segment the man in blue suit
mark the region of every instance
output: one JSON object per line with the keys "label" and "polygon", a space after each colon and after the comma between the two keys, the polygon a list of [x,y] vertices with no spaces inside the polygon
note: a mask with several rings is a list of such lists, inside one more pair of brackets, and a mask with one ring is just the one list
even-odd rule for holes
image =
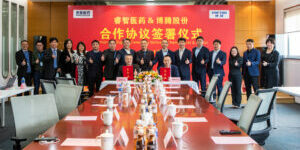
{"label": "man in blue suit", "polygon": [[182,80],[190,80],[190,64],[192,61],[192,56],[191,51],[185,48],[186,40],[185,38],[179,38],[178,40],[179,48],[175,53],[175,63],[178,68],[181,79]]}
{"label": "man in blue suit", "polygon": [[244,80],[246,88],[247,98],[248,99],[252,92],[251,88],[251,84],[253,87],[255,93],[257,91],[259,87],[258,86],[259,67],[260,59],[260,51],[254,48],[254,41],[253,39],[249,39],[246,41],[247,51],[244,52],[243,57],[243,71]]}
{"label": "man in blue suit", "polygon": [[196,39],[197,47],[193,48],[192,53],[192,76],[193,80],[197,83],[198,87],[200,81],[202,91],[206,91],[206,64],[208,63],[209,59],[209,49],[204,46],[203,45],[204,39],[202,36],[198,36]]}
{"label": "man in blue suit", "polygon": [[[213,41],[214,50],[210,52],[208,66],[208,75],[210,79],[216,74],[219,74],[219,79],[218,77],[217,85],[218,95],[220,95],[220,93],[222,90],[222,86],[223,78],[225,74],[224,72],[224,68],[223,68],[226,63],[226,53],[221,50],[221,41],[217,39]],[[214,95],[214,100],[215,98],[215,93]]]}
{"label": "man in blue suit", "polygon": [[158,72],[160,73],[160,68],[163,67],[167,68],[171,68],[171,77],[179,77],[179,75],[178,68],[174,65],[172,65],[172,60],[170,55],[166,55],[165,57],[164,55],[163,61],[164,65],[162,65],[162,66],[158,68]]}
{"label": "man in blue suit", "polygon": [[160,51],[156,52],[156,55],[153,62],[153,67],[158,61],[158,65],[157,68],[159,68],[164,65],[163,60],[164,60],[164,56],[168,55],[172,58],[171,59],[173,65],[175,61],[175,55],[173,51],[172,53],[172,51],[168,49],[168,41],[165,39],[164,38],[161,42],[162,49]]}
{"label": "man in blue suit", "polygon": [[120,67],[121,65],[125,65],[125,55],[129,54],[133,56],[133,63],[135,63],[136,57],[135,52],[134,50],[130,48],[130,43],[131,43],[130,39],[126,38],[124,40],[123,38],[122,44],[123,42],[123,47],[120,51],[119,49],[119,52],[117,56],[117,59],[119,59],[119,63]]}

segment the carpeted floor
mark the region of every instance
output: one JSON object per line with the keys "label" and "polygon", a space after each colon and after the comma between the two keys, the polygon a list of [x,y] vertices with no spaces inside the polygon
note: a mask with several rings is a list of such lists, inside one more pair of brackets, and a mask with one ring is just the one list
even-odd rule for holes
{"label": "carpeted floor", "polygon": [[[271,116],[273,126],[277,129],[272,129],[269,137],[266,141],[265,145],[263,147],[267,150],[300,150],[300,104],[277,104],[276,107],[277,115],[274,115],[274,110]],[[12,143],[9,139],[15,134],[14,119],[13,121],[12,111],[9,102],[6,102],[6,128],[0,128],[0,150],[8,150],[12,149]],[[238,119],[243,109],[232,109],[230,105],[226,105],[224,109],[224,114],[230,118],[236,118]]]}
{"label": "carpeted floor", "polygon": [[[273,128],[270,133],[270,135],[266,141],[264,146],[263,147],[267,150],[299,150],[300,148],[300,104],[277,104],[276,107],[277,111],[276,116],[273,108],[271,116],[271,120],[273,127]],[[227,117],[231,118],[238,119],[242,111],[242,109],[235,109],[229,108],[232,106],[230,105],[226,105],[224,109],[224,113]]]}

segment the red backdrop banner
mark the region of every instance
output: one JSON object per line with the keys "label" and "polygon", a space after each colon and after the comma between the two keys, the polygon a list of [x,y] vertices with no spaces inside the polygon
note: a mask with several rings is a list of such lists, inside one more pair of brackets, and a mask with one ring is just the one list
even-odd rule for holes
{"label": "red backdrop banner", "polygon": [[[235,15],[234,6],[228,5],[182,5],[162,6],[151,5],[147,6],[69,6],[68,11],[68,37],[73,40],[74,46],[80,41],[82,41],[87,45],[87,49],[91,50],[91,41],[96,39],[100,41],[100,47],[101,51],[108,48],[108,40],[113,39],[117,40],[117,49],[122,49],[122,39],[127,38],[131,39],[131,48],[137,51],[140,50],[140,39],[147,39],[149,42],[149,49],[155,52],[161,49],[161,39],[168,39],[169,43],[169,49],[174,51],[178,49],[177,38],[182,37],[187,39],[186,47],[190,50],[196,46],[195,38],[200,35],[204,37],[205,40],[204,45],[211,50],[214,48],[212,43],[214,39],[220,39],[222,43],[221,49],[227,53],[227,60],[228,58],[230,48],[234,45],[235,35]],[[225,67],[226,79],[228,74],[228,62]]]}

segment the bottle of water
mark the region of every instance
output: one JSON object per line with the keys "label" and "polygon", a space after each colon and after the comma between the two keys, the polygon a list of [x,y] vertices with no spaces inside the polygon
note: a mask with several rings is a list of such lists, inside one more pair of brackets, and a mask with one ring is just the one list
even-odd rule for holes
{"label": "bottle of water", "polygon": [[25,78],[23,77],[22,76],[21,83],[21,88],[25,88],[26,86],[25,82]]}

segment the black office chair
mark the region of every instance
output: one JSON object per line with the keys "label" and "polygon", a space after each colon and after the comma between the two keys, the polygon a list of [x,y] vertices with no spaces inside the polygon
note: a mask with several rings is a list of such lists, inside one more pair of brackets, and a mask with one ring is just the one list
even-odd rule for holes
{"label": "black office chair", "polygon": [[221,92],[219,98],[218,96],[218,100],[216,104],[217,107],[216,107],[219,111],[223,113],[224,104],[227,96],[228,94],[229,89],[231,88],[232,82],[228,81],[226,81]]}
{"label": "black office chair", "polygon": [[206,95],[204,96],[206,101],[211,103],[214,104],[216,103],[211,99],[213,99],[213,95],[215,91],[217,82],[218,80],[219,74],[215,74],[211,79],[207,89],[206,91],[201,91],[202,95]]}
{"label": "black office chair", "polygon": [[[77,85],[76,79],[75,78],[71,78],[69,74],[69,77],[56,77],[55,79],[57,83],[58,84],[62,84],[73,85]],[[78,101],[78,105],[82,104],[87,98],[89,94],[89,92],[88,91],[84,91],[82,90],[79,102]]]}
{"label": "black office chair", "polygon": [[71,78],[61,77],[56,77],[55,79],[58,85],[59,84],[64,84],[73,85],[77,85],[75,78]]}
{"label": "black office chair", "polygon": [[256,92],[256,94],[262,99],[262,103],[253,122],[254,122],[252,129],[249,135],[261,145],[263,145],[265,144],[265,140],[268,138],[270,130],[272,129],[270,117],[272,108],[273,108],[273,104],[276,98],[277,89],[261,89]]}
{"label": "black office chair", "polygon": [[54,94],[56,87],[56,82],[53,80],[48,80],[40,79],[42,90],[42,91],[46,92],[42,94],[50,94],[50,93]]}

